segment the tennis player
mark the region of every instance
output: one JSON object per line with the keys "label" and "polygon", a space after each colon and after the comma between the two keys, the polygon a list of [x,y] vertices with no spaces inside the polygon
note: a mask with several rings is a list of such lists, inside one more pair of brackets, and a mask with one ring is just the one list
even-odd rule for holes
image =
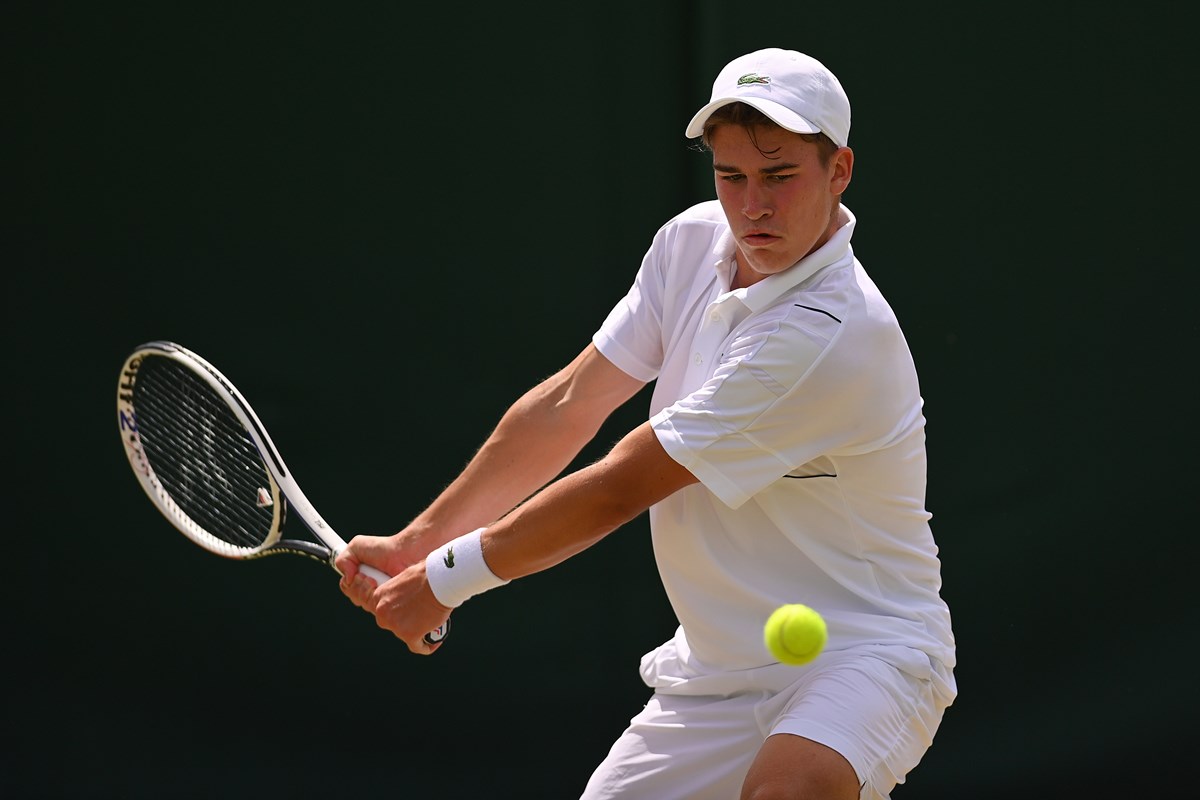
{"label": "tennis player", "polygon": [[[710,101],[687,124],[686,133],[711,151],[717,199],[687,208],[657,231],[630,288],[573,361],[516,400],[458,477],[402,531],[389,537],[356,536],[338,560],[344,593],[419,654],[437,650],[421,640],[466,599],[573,557],[648,509],[657,567],[680,625],[671,638],[644,656],[640,668],[650,696],[595,771],[582,794],[583,799],[885,798],[923,758],[955,693],[952,621],[941,593],[941,568],[926,509],[925,417],[914,363],[897,318],[850,246],[857,219],[841,201],[853,175],[849,101],[836,76],[814,58],[784,49],[765,49],[734,59],[717,76]],[[805,667],[776,663],[763,643],[763,624],[774,609],[786,603],[805,603],[824,615],[830,636],[824,653]],[[649,416],[593,464],[562,474],[612,411],[654,381]],[[357,571],[360,562],[397,576],[379,586]]]}

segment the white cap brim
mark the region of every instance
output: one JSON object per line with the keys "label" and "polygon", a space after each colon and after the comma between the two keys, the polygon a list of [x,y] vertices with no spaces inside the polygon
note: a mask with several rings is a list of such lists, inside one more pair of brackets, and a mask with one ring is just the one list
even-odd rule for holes
{"label": "white cap brim", "polygon": [[714,111],[723,106],[736,102],[741,102],[756,108],[786,130],[798,133],[810,134],[822,132],[820,128],[804,117],[773,101],[763,98],[748,96],[730,96],[713,100],[698,111],[687,126],[685,133],[686,138],[694,138],[702,136],[705,124]]}

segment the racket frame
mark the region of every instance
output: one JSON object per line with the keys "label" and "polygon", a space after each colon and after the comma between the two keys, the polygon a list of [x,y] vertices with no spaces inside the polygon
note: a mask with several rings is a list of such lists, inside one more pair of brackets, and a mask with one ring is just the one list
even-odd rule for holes
{"label": "racket frame", "polygon": [[[120,431],[127,457],[140,484],[156,507],[191,540],[212,552],[228,558],[249,559],[277,552],[301,553],[333,564],[332,560],[347,544],[319,514],[298,485],[253,409],[240,392],[216,367],[197,354],[173,342],[153,341],[138,346],[127,358],[120,377],[117,403]],[[239,547],[210,534],[177,506],[160,483],[144,450],[138,431],[133,396],[133,390],[142,360],[148,356],[169,358],[180,363],[201,379],[223,399],[242,425],[263,459],[270,481],[271,504],[274,515],[271,533],[261,544],[253,547]],[[280,539],[289,505],[302,522],[323,544],[324,548],[309,542]]]}
{"label": "racket frame", "polygon": [[[346,543],[316,510],[294,479],[263,425],[250,405],[237,388],[216,367],[194,352],[174,342],[158,340],[140,344],[127,358],[119,378],[117,401],[120,433],[128,459],[143,489],[162,514],[192,541],[209,551],[225,557],[244,560],[281,552],[302,554],[325,562],[337,572],[333,559],[346,547]],[[133,395],[139,369],[145,357],[165,357],[179,362],[209,385],[226,403],[238,419],[263,459],[269,480],[273,515],[271,534],[256,547],[238,547],[210,534],[177,506],[157,477],[143,447],[138,430]],[[281,538],[289,505],[323,545],[302,540]],[[380,585],[390,579],[387,574],[366,564],[359,564],[359,571]],[[431,647],[448,635],[450,622],[448,618],[443,625],[423,637]]]}

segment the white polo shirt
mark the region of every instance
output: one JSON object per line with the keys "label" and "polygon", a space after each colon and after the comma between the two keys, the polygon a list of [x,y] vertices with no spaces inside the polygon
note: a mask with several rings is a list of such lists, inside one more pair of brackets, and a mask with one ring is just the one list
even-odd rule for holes
{"label": "white polo shirt", "polygon": [[795,679],[795,668],[776,664],[763,643],[763,626],[771,611],[785,603],[805,603],[823,614],[830,633],[826,651],[862,648],[924,678],[936,673],[951,687],[954,645],[949,611],[940,596],[940,566],[925,507],[926,469],[923,406],[911,353],[893,311],[851,251],[855,217],[843,206],[843,223],[829,242],[794,266],[746,288],[729,291],[734,242],[718,202],[711,200],[687,210],[659,229],[627,295],[613,309],[592,339],[601,353],[634,378],[655,382],[649,418],[666,451],[700,480],[649,509],[654,551],[666,593],[680,623],[676,636],[643,658],[642,677],[655,689],[680,693],[721,694],[755,688],[780,688]]}

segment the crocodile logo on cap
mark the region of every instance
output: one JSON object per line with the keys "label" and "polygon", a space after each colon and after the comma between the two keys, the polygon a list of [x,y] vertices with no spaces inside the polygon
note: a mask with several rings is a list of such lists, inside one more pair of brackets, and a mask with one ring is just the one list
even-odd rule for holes
{"label": "crocodile logo on cap", "polygon": [[751,84],[769,84],[771,80],[768,76],[761,76],[756,73],[749,73],[742,76],[738,79],[737,84],[739,86]]}

